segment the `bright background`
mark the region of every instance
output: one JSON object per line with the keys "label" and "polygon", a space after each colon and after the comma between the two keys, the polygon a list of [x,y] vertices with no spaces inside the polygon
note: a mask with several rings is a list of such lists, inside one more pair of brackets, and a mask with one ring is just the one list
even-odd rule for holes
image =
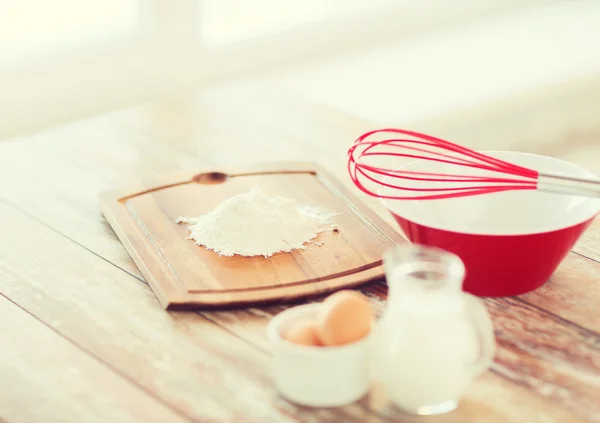
{"label": "bright background", "polygon": [[462,107],[472,107],[600,71],[600,1],[517,0],[211,0],[0,0],[0,138],[24,133],[92,114],[200,89],[209,85],[243,82],[271,84],[378,122],[402,122],[422,119]]}

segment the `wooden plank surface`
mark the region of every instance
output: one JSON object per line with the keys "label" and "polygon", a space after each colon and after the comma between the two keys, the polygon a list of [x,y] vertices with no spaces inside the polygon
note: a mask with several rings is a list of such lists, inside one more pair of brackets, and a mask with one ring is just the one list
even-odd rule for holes
{"label": "wooden plank surface", "polygon": [[0,331],[3,341],[0,351],[0,403],[1,420],[12,423],[49,422],[124,422],[167,422],[179,423],[191,421],[120,374],[39,321],[33,316],[4,297],[0,295]]}
{"label": "wooden plank surface", "polygon": [[[0,206],[1,229],[9,243],[0,251],[0,289],[22,307],[78,345],[132,380],[190,418],[202,421],[303,422],[342,418],[346,421],[414,421],[396,412],[378,414],[369,410],[366,402],[336,410],[308,410],[292,406],[279,398],[272,385],[269,367],[269,347],[265,334],[265,323],[280,307],[216,313],[164,312],[156,303],[152,293],[145,284],[8,206]],[[577,421],[577,417],[561,407],[509,383],[496,374],[492,373],[472,385],[470,392],[478,393],[480,389],[495,391],[506,403],[491,402],[484,397],[470,394],[457,412],[436,420],[446,422],[511,421],[511,416],[553,415],[552,421]],[[506,405],[528,398],[517,411]],[[27,254],[36,258],[32,264]],[[21,269],[17,275],[11,268]]]}
{"label": "wooden plank surface", "polygon": [[[271,160],[318,160],[351,188],[351,183],[345,176],[345,150],[356,136],[374,127],[371,123],[295,99],[265,94],[257,105],[251,90],[224,90],[194,98],[143,107],[94,118],[0,145],[0,177],[10,183],[0,186],[0,233],[0,292],[45,324],[129,379],[176,412],[199,421],[297,422],[342,421],[439,421],[443,422],[600,421],[599,401],[595,401],[600,379],[600,331],[596,322],[600,321],[598,279],[600,268],[599,224],[597,220],[548,284],[536,292],[514,299],[488,300],[500,348],[492,370],[473,384],[460,408],[455,412],[437,419],[414,419],[394,411],[370,411],[367,401],[337,410],[306,410],[282,401],[274,391],[269,374],[269,347],[264,332],[267,321],[280,307],[200,313],[162,311],[128,254],[100,215],[96,194],[129,181],[175,170],[186,172],[202,166],[263,161],[267,150]],[[586,135],[588,141],[579,140],[577,151],[564,150],[563,155],[591,168],[600,163],[600,155],[582,154],[578,151],[596,143],[594,137]],[[381,308],[386,295],[382,284],[374,284],[363,291]],[[473,143],[459,128],[448,125],[433,135],[460,134]],[[362,198],[387,221],[392,221],[373,198]],[[514,140],[495,136],[493,148],[514,145]],[[544,143],[520,144],[543,154]],[[418,129],[429,132],[425,124]]]}
{"label": "wooden plank surface", "polygon": [[[150,289],[143,283],[39,223],[21,215],[8,206],[0,206],[3,219],[2,229],[10,243],[3,243],[0,255],[4,258],[0,269],[1,291],[19,305],[78,345],[149,390],[154,392],[181,412],[200,421],[235,421],[242,416],[249,421],[295,421],[272,409],[274,393],[267,382],[267,376],[258,370],[267,367],[265,354],[249,347],[246,342],[232,335],[196,313],[167,313],[158,306]],[[24,227],[29,229],[22,237]]]}

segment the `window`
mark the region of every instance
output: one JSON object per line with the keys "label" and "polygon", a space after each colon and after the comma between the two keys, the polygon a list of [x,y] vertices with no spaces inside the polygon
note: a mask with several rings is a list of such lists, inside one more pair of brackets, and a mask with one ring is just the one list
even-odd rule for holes
{"label": "window", "polygon": [[0,137],[18,131],[149,99],[158,94],[197,87],[207,80],[214,81],[250,70],[265,69],[285,61],[301,61],[316,55],[333,54],[353,47],[397,38],[406,39],[416,34],[497,10],[521,7],[549,0],[344,0],[92,0],[16,0],[0,3],[0,89],[3,93],[0,103]]}
{"label": "window", "polygon": [[85,44],[96,43],[133,34],[139,27],[139,6],[136,0],[106,0],[95,2],[84,2],[76,0],[56,0],[50,1],[28,0],[0,2],[0,62],[16,61],[24,57],[34,58],[43,55],[56,54],[65,49],[72,48]]}
{"label": "window", "polygon": [[203,41],[209,44],[220,44],[277,33],[292,28],[308,24],[325,23],[348,16],[356,15],[365,12],[393,6],[394,0],[310,0],[285,2],[276,0],[256,0],[252,1],[228,0],[205,0],[200,11],[201,31]]}

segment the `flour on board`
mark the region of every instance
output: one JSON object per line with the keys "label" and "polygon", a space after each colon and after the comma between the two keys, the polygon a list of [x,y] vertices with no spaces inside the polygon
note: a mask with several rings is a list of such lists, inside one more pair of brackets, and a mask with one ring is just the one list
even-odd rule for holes
{"label": "flour on board", "polygon": [[305,244],[314,240],[320,232],[337,228],[332,219],[336,214],[318,207],[300,204],[293,200],[281,197],[267,197],[257,188],[253,188],[251,191],[226,199],[212,211],[196,218],[180,217],[176,223],[187,223],[190,234],[189,239],[193,239],[197,244],[205,247],[223,256],[260,256],[269,257],[279,252],[289,252],[293,250],[305,248]]}

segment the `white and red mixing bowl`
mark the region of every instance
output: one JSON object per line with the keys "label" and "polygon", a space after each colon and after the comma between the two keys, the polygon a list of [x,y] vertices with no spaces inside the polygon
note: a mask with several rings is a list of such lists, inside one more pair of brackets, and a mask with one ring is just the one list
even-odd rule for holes
{"label": "white and red mixing bowl", "polygon": [[[595,199],[534,191],[510,191],[476,196],[437,200],[381,200],[397,221],[407,238],[413,243],[438,247],[454,253],[462,259],[466,268],[465,291],[481,296],[509,296],[522,294],[537,289],[547,281],[592,221],[600,212],[600,199]],[[545,156],[515,152],[485,152],[485,154],[536,170],[579,177],[598,178],[593,173],[573,163]],[[444,164],[417,159],[401,169],[444,173]],[[397,191],[382,185],[379,191],[380,196],[398,195]],[[471,169],[464,169],[465,173],[472,173]],[[454,165],[451,172],[457,173]]]}

